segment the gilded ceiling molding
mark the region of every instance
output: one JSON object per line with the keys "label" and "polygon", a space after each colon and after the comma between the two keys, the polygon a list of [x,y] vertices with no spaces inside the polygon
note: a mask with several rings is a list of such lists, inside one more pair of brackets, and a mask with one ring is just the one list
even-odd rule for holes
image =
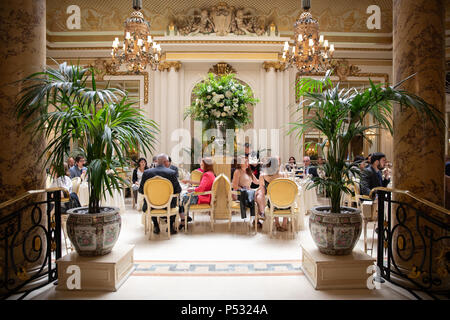
{"label": "gilded ceiling molding", "polygon": [[219,63],[218,63],[212,67],[209,71],[209,73],[213,73],[217,75],[218,76],[220,76],[228,74],[236,74],[237,72],[230,64],[223,62]]}
{"label": "gilded ceiling molding", "polygon": [[[213,12],[213,7],[203,7],[205,1],[197,0],[193,1],[167,0],[163,3],[157,3],[143,8],[142,12],[152,23],[152,31],[158,33],[165,33],[172,22],[175,26],[175,30],[180,27],[187,26],[191,23],[200,27],[201,15],[202,9],[207,9],[209,20],[226,31],[224,26],[230,17],[220,14],[232,8],[225,3],[216,5],[217,10]],[[320,25],[321,31],[340,32],[367,32],[366,21],[367,17],[367,1],[353,1],[351,6],[343,6],[341,1],[314,1],[311,11],[312,15],[318,18]],[[242,1],[229,1],[231,5],[236,5],[235,12],[237,8],[243,8],[244,24],[253,19],[264,23],[265,30],[269,29],[272,22],[276,25],[277,31],[286,34],[291,31],[294,23],[302,12],[301,1],[274,0],[268,1],[250,0]],[[130,5],[131,1],[115,0],[102,1],[80,0],[76,3],[82,8],[81,25],[84,31],[115,31],[120,30],[124,20],[128,17],[131,9]],[[47,0],[47,22],[48,30],[52,32],[69,31],[66,24],[67,16],[66,9],[59,0]],[[376,32],[385,33],[392,33],[392,1],[378,1],[383,19],[382,28]],[[201,26],[205,30],[212,27],[212,24],[204,23]]]}
{"label": "gilded ceiling molding", "polygon": [[164,71],[168,71],[169,72],[171,68],[175,68],[174,69],[177,73],[180,69],[182,65],[183,64],[179,61],[162,61],[158,66],[158,70],[162,72]]}
{"label": "gilded ceiling molding", "polygon": [[144,77],[144,104],[147,104],[149,100],[149,96],[148,92],[149,88],[149,73],[145,71],[138,74],[133,73],[129,72],[122,72],[118,71],[119,67],[111,62],[103,59],[96,59],[94,62],[84,67],[93,67],[97,72],[97,77],[102,80],[104,80],[106,76],[134,76],[136,75]]}
{"label": "gilded ceiling molding", "polygon": [[285,71],[287,67],[286,64],[282,63],[278,61],[266,61],[264,62],[263,63],[263,68],[267,71],[265,72],[269,72],[272,67],[276,72],[281,71]]}

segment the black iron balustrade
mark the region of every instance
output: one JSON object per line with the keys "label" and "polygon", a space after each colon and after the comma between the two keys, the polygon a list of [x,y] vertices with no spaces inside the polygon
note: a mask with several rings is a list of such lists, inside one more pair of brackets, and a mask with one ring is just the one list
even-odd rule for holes
{"label": "black iron balustrade", "polygon": [[[373,190],[378,196],[378,220],[377,265],[382,278],[405,289],[418,299],[425,298],[419,293],[424,293],[433,299],[450,298],[450,224],[448,223],[449,211],[424,200],[418,198],[409,192],[383,188],[378,188]],[[409,196],[413,199],[418,200],[421,204],[416,207],[408,203],[392,200],[392,194],[397,192]],[[442,215],[442,220],[434,217],[419,207],[423,206],[429,211],[438,209]],[[412,263],[412,270],[407,270],[398,264],[405,263]],[[405,223],[413,218],[413,223]],[[412,261],[418,262],[416,266]]]}
{"label": "black iron balustrade", "polygon": [[[46,190],[30,191],[20,197],[0,205],[0,252],[0,299],[4,300],[13,296],[19,299],[23,299],[31,292],[57,280],[56,260],[61,257],[61,190],[66,194],[65,190],[60,188],[55,188]],[[30,197],[46,194],[46,200],[30,202]],[[5,216],[2,215],[13,206],[22,206]],[[31,223],[25,226],[26,219],[31,219]],[[43,218],[46,213],[47,221],[46,226]],[[36,263],[31,273],[29,267]],[[42,264],[37,263],[42,259]]]}

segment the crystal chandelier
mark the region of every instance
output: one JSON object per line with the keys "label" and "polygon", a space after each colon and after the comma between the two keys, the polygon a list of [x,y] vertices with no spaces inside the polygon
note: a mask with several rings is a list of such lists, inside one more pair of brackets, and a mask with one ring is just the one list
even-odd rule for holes
{"label": "crystal chandelier", "polygon": [[142,8],[142,0],[133,0],[133,7],[134,11],[129,18],[125,21],[124,40],[121,46],[118,38],[115,39],[112,45],[112,61],[114,65],[126,64],[127,68],[130,72],[139,73],[145,69],[149,64],[152,70],[156,70],[160,60],[161,54],[161,46],[154,41],[150,35],[150,23],[145,20],[143,15],[140,11]]}
{"label": "crystal chandelier", "polygon": [[288,67],[295,66],[299,72],[318,72],[325,71],[330,68],[331,59],[334,52],[334,44],[329,45],[328,40],[325,40],[323,35],[319,35],[319,24],[317,20],[313,18],[311,14],[308,10],[310,9],[310,0],[303,0],[303,7],[304,11],[299,18],[294,24],[294,44],[291,46],[286,40],[284,47],[282,61]]}

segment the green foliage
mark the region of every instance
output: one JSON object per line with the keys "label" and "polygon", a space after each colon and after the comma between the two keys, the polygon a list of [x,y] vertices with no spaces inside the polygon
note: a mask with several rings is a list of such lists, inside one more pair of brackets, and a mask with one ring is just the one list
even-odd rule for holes
{"label": "green foliage", "polygon": [[61,63],[58,69],[47,68],[42,72],[35,73],[21,81],[22,89],[17,104],[17,115],[30,120],[27,127],[35,133],[42,132],[49,143],[41,156],[49,155],[46,160],[45,165],[55,169],[52,174],[59,176],[64,174],[64,159],[69,155],[71,143],[78,145],[77,154],[83,155],[88,162],[87,171],[90,193],[89,200],[89,213],[100,213],[99,205],[100,201],[108,191],[112,195],[113,189],[119,189],[123,181],[118,175],[116,168],[126,166],[128,162],[128,150],[133,149],[140,149],[145,153],[152,150],[158,128],[154,120],[146,120],[141,111],[134,107],[135,103],[129,100],[126,93],[118,89],[97,89],[94,70]]}
{"label": "green foliage", "polygon": [[234,74],[225,75],[218,77],[211,73],[209,73],[208,77],[194,88],[194,93],[197,98],[186,110],[185,117],[191,116],[194,120],[203,122],[207,128],[213,128],[216,121],[221,121],[225,123],[228,128],[239,128],[251,122],[251,115],[248,109],[248,105],[255,105],[259,100],[254,98],[251,90],[234,79]]}
{"label": "green foliage", "polygon": [[[401,108],[410,108],[420,113],[424,120],[428,120],[439,126],[444,125],[442,113],[416,95],[397,89],[405,80],[394,86],[385,86],[381,84],[375,84],[370,80],[370,87],[360,90],[354,88],[346,89],[339,89],[339,83],[334,86],[330,79],[331,71],[328,71],[323,79],[319,80],[303,78],[298,82],[297,91],[300,97],[304,98],[298,106],[297,111],[303,116],[303,111],[314,116],[304,121],[300,120],[292,124],[289,134],[296,132],[298,138],[313,130],[319,130],[327,137],[319,146],[323,149],[327,144],[328,148],[326,156],[328,162],[324,165],[325,177],[314,177],[309,187],[324,186],[331,199],[331,210],[339,214],[342,192],[352,193],[346,186],[352,182],[351,176],[360,176],[360,170],[356,164],[350,164],[346,162],[348,150],[353,138],[359,136],[367,139],[366,134],[369,129],[385,129],[393,133],[392,120],[393,103],[399,103]],[[367,125],[364,120],[368,116],[372,116],[375,124]]]}

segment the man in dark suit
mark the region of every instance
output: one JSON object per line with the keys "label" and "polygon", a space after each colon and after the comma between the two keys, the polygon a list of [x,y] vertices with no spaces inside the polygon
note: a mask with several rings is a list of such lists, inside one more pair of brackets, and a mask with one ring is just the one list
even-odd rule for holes
{"label": "man in dark suit", "polygon": [[385,168],[386,158],[384,154],[380,152],[372,154],[370,158],[370,165],[363,170],[361,174],[360,189],[360,193],[363,195],[369,195],[372,189],[378,187],[385,187],[390,183],[390,178],[387,172],[387,170],[383,175],[381,171]]}
{"label": "man in dark suit", "polygon": [[313,176],[314,177],[318,177],[317,168],[318,167],[311,166],[311,161],[309,156],[305,156],[303,159],[304,165],[304,175],[307,176],[308,174]]}
{"label": "man in dark suit", "polygon": [[[157,157],[157,164],[155,168],[145,170],[143,174],[139,191],[142,195],[144,192],[144,185],[147,180],[152,178],[158,176],[168,179],[173,184],[174,194],[179,194],[182,190],[174,170],[169,169],[169,160],[168,155],[162,154]],[[170,222],[171,234],[177,234],[176,228],[174,228],[175,216],[170,216]],[[152,216],[152,220],[155,226],[154,231],[155,234],[159,234],[160,230],[159,225],[156,218]],[[174,198],[171,203],[171,208],[176,208],[177,204],[176,198]],[[145,212],[147,209],[147,204],[145,199],[142,210]]]}

